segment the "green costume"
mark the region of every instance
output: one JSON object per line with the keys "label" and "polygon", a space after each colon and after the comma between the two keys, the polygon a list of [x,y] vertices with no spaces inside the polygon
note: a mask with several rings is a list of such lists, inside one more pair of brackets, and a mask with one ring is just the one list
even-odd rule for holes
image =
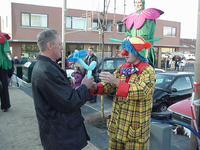
{"label": "green costume", "polygon": [[[128,37],[139,36],[146,40],[154,39],[155,25],[155,19],[157,19],[160,15],[164,13],[163,11],[154,8],[144,9],[145,4],[145,0],[141,0],[142,4],[142,8],[131,14],[122,20],[122,22],[126,21],[127,33],[126,31],[125,38]],[[153,67],[155,64],[155,56],[153,46],[153,41],[151,41],[151,46],[149,49],[148,54],[148,58],[149,62]]]}
{"label": "green costume", "polygon": [[0,32],[0,80],[2,83],[3,88],[1,92],[0,90],[1,104],[1,109],[5,112],[7,112],[10,107],[11,107],[10,102],[8,87],[8,69],[10,69],[12,68],[12,64],[11,60],[7,57],[6,53],[10,53],[11,52],[10,49],[7,39],[10,39],[10,36],[8,34]]}
{"label": "green costume", "polygon": [[[134,26],[130,29],[128,29],[125,35],[125,37],[129,37],[138,36],[142,37],[145,40],[152,39],[154,38],[155,26],[155,21],[153,20],[148,20],[146,19],[144,23],[140,29],[135,29]],[[154,42],[150,42],[151,44],[151,48],[149,48],[148,55],[148,59],[150,64],[155,65],[155,56],[153,46]]]}
{"label": "green costume", "polygon": [[7,70],[12,68],[12,63],[6,55],[6,53],[11,53],[8,41],[7,40],[5,36],[4,43],[1,43],[0,41],[0,67],[3,67],[1,68]]}

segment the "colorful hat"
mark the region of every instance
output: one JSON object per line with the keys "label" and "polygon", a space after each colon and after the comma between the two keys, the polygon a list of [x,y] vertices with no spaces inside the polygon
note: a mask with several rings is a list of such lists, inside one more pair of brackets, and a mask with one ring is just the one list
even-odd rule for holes
{"label": "colorful hat", "polygon": [[[134,55],[140,59],[140,61],[148,62],[147,58],[148,54],[148,50],[151,46],[151,43],[149,41],[145,41],[143,38],[136,36],[137,37],[132,37],[128,39],[130,40],[124,40],[126,41],[122,42],[121,49],[122,47],[122,55],[128,55],[128,53],[129,52],[130,52]],[[129,51],[127,52],[125,51]]]}

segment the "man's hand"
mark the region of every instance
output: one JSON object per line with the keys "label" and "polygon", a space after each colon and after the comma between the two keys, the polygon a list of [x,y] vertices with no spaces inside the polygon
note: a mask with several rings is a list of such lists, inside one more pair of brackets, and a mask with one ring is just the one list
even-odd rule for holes
{"label": "man's hand", "polygon": [[93,85],[90,89],[90,90],[95,91],[99,90],[98,89],[97,85],[94,81],[93,84]]}
{"label": "man's hand", "polygon": [[93,85],[94,79],[92,75],[88,80],[87,78],[87,74],[83,79],[81,83],[81,84],[85,84],[88,89],[90,89]]}
{"label": "man's hand", "polygon": [[100,74],[100,78],[102,82],[113,83],[114,84],[118,87],[119,86],[119,82],[120,80],[116,78],[109,72],[101,72]]}

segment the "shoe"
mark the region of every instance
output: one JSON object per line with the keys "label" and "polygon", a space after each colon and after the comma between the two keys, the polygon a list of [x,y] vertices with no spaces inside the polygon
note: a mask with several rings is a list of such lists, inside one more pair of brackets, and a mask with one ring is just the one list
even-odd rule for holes
{"label": "shoe", "polygon": [[97,101],[94,99],[88,102],[92,103],[95,103]]}
{"label": "shoe", "polygon": [[7,112],[8,110],[9,109],[4,109],[3,112]]}

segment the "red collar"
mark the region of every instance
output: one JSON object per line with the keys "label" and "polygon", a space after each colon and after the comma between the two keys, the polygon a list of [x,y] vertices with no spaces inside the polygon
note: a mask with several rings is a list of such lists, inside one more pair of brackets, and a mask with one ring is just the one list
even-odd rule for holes
{"label": "red collar", "polygon": [[140,74],[145,67],[149,65],[149,63],[145,62],[139,62],[139,63],[135,65],[125,62],[121,67],[120,71],[120,75],[122,75],[121,69],[123,68],[136,67],[140,70],[136,72],[138,76]]}
{"label": "red collar", "polygon": [[[10,38],[10,36],[6,33],[0,32],[0,43],[4,43],[5,39],[6,36],[7,40],[11,39]],[[5,37],[4,38],[4,36],[5,36]]]}

